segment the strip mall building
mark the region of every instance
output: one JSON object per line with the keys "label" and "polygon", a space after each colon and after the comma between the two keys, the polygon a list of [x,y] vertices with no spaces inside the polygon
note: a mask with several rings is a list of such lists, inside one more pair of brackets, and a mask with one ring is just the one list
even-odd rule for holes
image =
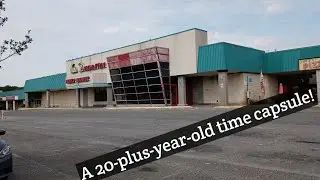
{"label": "strip mall building", "polygon": [[[320,81],[320,46],[306,47],[281,51],[269,52],[224,42],[212,44],[208,44],[207,32],[199,29],[191,29],[185,31],[122,47],[66,61],[66,72],[49,76],[26,80],[23,90],[0,93],[1,99],[8,109],[24,104],[28,107],[91,107],[98,106],[131,105],[139,106],[146,105],[198,105],[202,104],[225,105],[243,105],[279,94],[279,87],[285,91],[291,91],[298,87],[312,88],[319,93]],[[261,70],[263,75],[263,89],[261,89]]]}

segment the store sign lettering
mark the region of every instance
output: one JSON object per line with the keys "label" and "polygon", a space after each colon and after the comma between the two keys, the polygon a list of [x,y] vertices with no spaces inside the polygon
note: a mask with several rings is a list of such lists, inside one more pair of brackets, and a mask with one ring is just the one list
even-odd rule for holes
{"label": "store sign lettering", "polygon": [[309,70],[320,69],[320,58],[311,58],[313,59],[309,59],[299,60],[299,70]]}
{"label": "store sign lettering", "polygon": [[101,63],[97,63],[92,65],[84,65],[84,64],[80,62],[80,64],[79,62],[77,67],[76,64],[72,64],[71,67],[70,72],[73,74],[75,74],[79,72],[84,72],[91,71],[95,70],[102,69],[106,68],[106,64],[105,62]]}
{"label": "store sign lettering", "polygon": [[97,63],[93,65],[88,65],[83,67],[82,72],[86,71],[90,71],[95,70],[102,69],[106,68],[106,63],[104,62],[102,63]]}
{"label": "store sign lettering", "polygon": [[68,79],[66,80],[66,84],[71,84],[80,83],[89,82],[90,81],[90,77],[79,77],[81,78],[76,78]]}

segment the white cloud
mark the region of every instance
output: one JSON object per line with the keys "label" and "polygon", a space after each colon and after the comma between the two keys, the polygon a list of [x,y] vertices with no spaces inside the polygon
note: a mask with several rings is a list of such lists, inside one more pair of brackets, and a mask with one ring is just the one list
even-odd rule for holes
{"label": "white cloud", "polygon": [[287,2],[283,0],[264,0],[262,3],[264,6],[266,12],[270,14],[276,14],[283,13],[290,9],[290,3]]}
{"label": "white cloud", "polygon": [[103,30],[105,31],[102,32],[109,34],[117,33],[119,31],[119,27],[109,27]]}
{"label": "white cloud", "polygon": [[148,28],[143,26],[143,23],[141,26],[138,24],[127,22],[122,22],[118,24],[117,25],[111,26],[103,30],[105,31],[102,32],[109,34],[121,33],[129,32],[129,31],[131,32],[144,33],[148,31]]}
{"label": "white cloud", "polygon": [[133,29],[137,32],[146,32],[149,30],[147,28],[139,27],[134,27]]}

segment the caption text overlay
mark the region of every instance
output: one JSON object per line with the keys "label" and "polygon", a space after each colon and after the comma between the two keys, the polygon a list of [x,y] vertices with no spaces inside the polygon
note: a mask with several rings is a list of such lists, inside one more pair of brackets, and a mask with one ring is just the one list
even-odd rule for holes
{"label": "caption text overlay", "polygon": [[318,104],[316,95],[310,90],[306,91],[303,91],[278,95],[241,108],[230,111],[198,122],[153,138],[137,143],[115,151],[111,152],[77,164],[76,167],[81,180],[94,179],[102,179],[119,173],[145,164],[203,144],[247,129],[305,109]]}

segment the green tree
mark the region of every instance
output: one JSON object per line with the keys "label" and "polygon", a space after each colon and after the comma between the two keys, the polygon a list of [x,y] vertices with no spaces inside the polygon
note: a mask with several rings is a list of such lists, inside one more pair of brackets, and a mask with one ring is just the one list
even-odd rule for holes
{"label": "green tree", "polygon": [[[3,43],[1,47],[0,45],[0,62],[4,61],[15,55],[19,55],[28,48],[28,44],[30,44],[33,40],[30,35],[31,31],[32,30],[28,30],[27,34],[26,34],[24,39],[19,41],[13,39],[9,39],[3,40]],[[0,28],[3,27],[8,20],[8,17],[2,16],[3,12],[6,10],[5,5],[5,0],[0,0]],[[1,65],[0,67],[1,69]]]}
{"label": "green tree", "polygon": [[0,91],[5,91],[18,90],[23,88],[21,87],[13,86],[5,85],[7,86],[0,87]]}

